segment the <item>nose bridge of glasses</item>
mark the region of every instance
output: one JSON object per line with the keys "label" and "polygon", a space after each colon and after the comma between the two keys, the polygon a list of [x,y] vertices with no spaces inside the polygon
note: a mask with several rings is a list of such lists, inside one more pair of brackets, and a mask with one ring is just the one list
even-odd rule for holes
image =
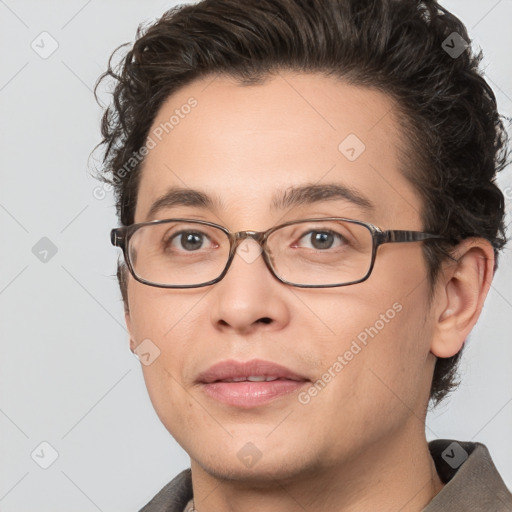
{"label": "nose bridge of glasses", "polygon": [[247,239],[254,239],[257,243],[261,245],[264,239],[265,233],[249,230],[247,231],[240,231],[233,234],[233,239],[236,245],[240,244],[243,241]]}
{"label": "nose bridge of glasses", "polygon": [[232,256],[236,252],[239,245],[244,241],[250,239],[254,240],[257,243],[263,248],[264,237],[265,233],[249,230],[232,233],[231,232],[229,236],[231,241],[231,249],[230,253]]}

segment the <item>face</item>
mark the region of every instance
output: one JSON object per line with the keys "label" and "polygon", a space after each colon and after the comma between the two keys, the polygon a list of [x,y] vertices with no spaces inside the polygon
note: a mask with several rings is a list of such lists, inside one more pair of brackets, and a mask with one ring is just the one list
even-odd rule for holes
{"label": "face", "polygon": [[[424,429],[421,419],[426,406],[434,362],[430,349],[432,330],[427,303],[429,286],[420,243],[381,245],[371,277],[364,282],[344,287],[317,289],[298,288],[281,283],[270,273],[261,256],[249,262],[237,253],[224,279],[211,286],[185,290],[150,287],[128,277],[128,324],[133,349],[148,338],[160,354],[142,369],[151,400],[163,424],[191,457],[192,466],[214,475],[256,479],[269,474],[285,479],[310,474],[346,462],[354,456],[411,439]],[[196,81],[169,98],[159,111],[151,131],[156,144],[147,154],[139,186],[135,223],[177,217],[212,221],[234,231],[248,230],[263,231],[283,222],[316,217],[343,217],[371,222],[383,229],[423,230],[420,220],[421,200],[403,175],[401,157],[403,137],[394,118],[396,106],[381,92],[359,88],[323,76],[283,72],[259,85],[241,86],[227,76]],[[245,362],[263,360],[287,368],[296,378],[275,383],[242,382],[212,386],[200,381],[200,375],[214,365],[227,361]],[[272,201],[290,189],[308,186],[338,185],[363,196],[371,208],[341,195],[275,209]],[[177,187],[201,191],[213,200],[209,206],[174,203],[149,213],[153,204],[170,190]],[[235,398],[246,391],[261,393],[267,398]],[[161,129],[174,116],[172,129]]]}

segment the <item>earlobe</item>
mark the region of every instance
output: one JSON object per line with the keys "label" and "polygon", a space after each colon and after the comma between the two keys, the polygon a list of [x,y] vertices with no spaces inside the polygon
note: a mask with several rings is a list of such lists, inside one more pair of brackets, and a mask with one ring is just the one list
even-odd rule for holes
{"label": "earlobe", "polygon": [[[465,240],[458,245],[454,252],[455,261],[448,262],[441,271],[438,280],[435,300],[437,305],[435,330],[431,345],[431,352],[438,357],[445,358],[453,356],[461,350],[466,339],[476,322],[479,316],[492,281],[494,270],[494,251],[489,241],[479,238],[471,238]],[[436,310],[435,304],[432,310]]]}

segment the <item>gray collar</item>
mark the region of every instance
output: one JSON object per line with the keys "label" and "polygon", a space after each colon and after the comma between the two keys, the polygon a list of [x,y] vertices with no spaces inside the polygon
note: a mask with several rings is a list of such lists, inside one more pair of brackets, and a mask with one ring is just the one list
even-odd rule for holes
{"label": "gray collar", "polygon": [[[442,439],[429,442],[429,449],[436,466],[437,472],[445,485],[422,512],[426,512],[508,512],[512,512],[512,495],[505,485],[495,466],[485,445],[480,443],[462,442]],[[181,472],[156,495],[140,512],[184,512],[193,495],[192,489],[191,472],[190,468]]]}

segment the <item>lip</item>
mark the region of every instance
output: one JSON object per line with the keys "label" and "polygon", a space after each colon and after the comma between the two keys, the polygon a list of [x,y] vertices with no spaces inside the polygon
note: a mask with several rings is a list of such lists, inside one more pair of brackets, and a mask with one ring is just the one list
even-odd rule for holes
{"label": "lip", "polygon": [[[309,382],[308,378],[293,371],[281,365],[268,361],[256,359],[244,362],[232,360],[227,360],[216,364],[198,375],[197,382],[208,396],[216,400],[236,407],[247,408],[259,406],[289,394],[299,389]],[[252,381],[226,382],[226,380],[246,378],[250,376],[276,378],[276,380],[266,381]]]}

